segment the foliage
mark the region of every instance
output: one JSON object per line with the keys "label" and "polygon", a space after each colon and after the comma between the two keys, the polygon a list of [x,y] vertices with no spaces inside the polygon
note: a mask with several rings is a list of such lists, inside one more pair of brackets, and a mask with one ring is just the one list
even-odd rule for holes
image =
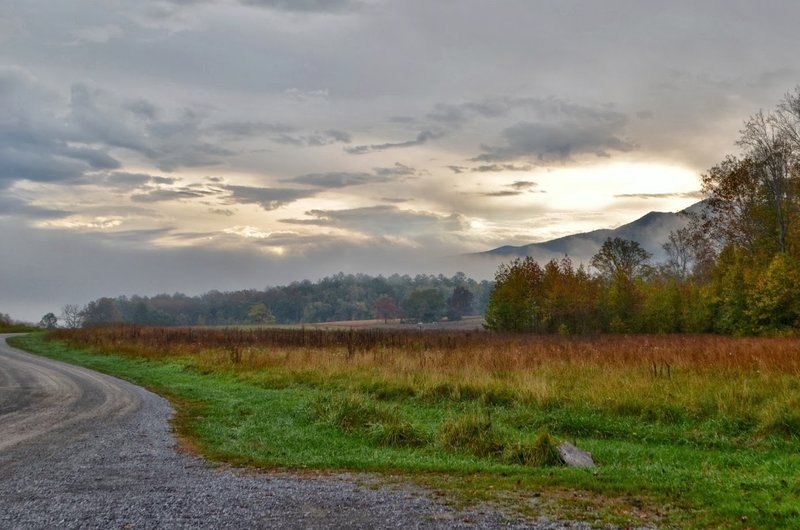
{"label": "foliage", "polygon": [[589,263],[597,272],[596,277],[572,273],[569,264],[552,261],[542,267],[529,257],[500,267],[487,309],[487,328],[499,331],[550,333],[650,333],[713,332],[736,335],[796,334],[800,328],[800,126],[800,86],[770,113],[759,112],[747,120],[737,143],[743,150],[739,156],[728,156],[701,176],[702,190],[708,197],[696,207],[687,227],[671,232],[663,246],[668,260],[656,268],[649,263],[650,256],[637,242],[617,238],[607,239]]}
{"label": "foliage", "polygon": [[46,329],[55,329],[58,323],[58,319],[53,312],[49,312],[44,315],[39,322],[39,326]]}
{"label": "foliage", "polygon": [[621,277],[630,280],[642,276],[648,269],[648,264],[651,254],[642,248],[638,242],[615,237],[607,239],[602,245],[600,249],[592,258],[590,262],[592,266],[596,268],[603,277],[610,279]]}
{"label": "foliage", "polygon": [[415,321],[426,322],[434,322],[439,320],[444,316],[445,308],[445,301],[440,290],[432,288],[416,290],[403,302],[403,314],[406,319]]}
{"label": "foliage", "polygon": [[[289,324],[319,322],[399,318],[420,319],[419,306],[408,301],[416,291],[436,290],[443,303],[458,289],[462,299],[472,293],[473,307],[463,303],[458,308],[464,316],[471,309],[478,313],[483,311],[491,286],[488,281],[478,282],[458,273],[451,277],[420,275],[414,277],[395,275],[390,276],[346,275],[341,273],[316,282],[304,281],[262,290],[248,290],[229,292],[211,291],[199,296],[187,296],[179,293],[158,295],[151,297],[137,296],[99,299],[89,303],[76,314],[71,310],[76,306],[67,306],[61,311],[67,327],[111,323],[122,323],[146,325],[182,325]],[[444,317],[444,308],[437,305],[434,312],[426,317],[436,319]],[[398,306],[412,312],[408,314],[399,311]],[[66,320],[69,307],[70,319]]]}

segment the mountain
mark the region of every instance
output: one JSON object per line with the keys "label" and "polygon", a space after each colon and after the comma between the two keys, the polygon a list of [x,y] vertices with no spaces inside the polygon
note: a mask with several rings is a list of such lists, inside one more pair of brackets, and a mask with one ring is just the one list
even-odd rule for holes
{"label": "mountain", "polygon": [[566,236],[548,241],[520,246],[504,246],[473,255],[485,257],[501,257],[508,258],[530,256],[542,261],[569,255],[575,261],[588,263],[589,259],[597,252],[606,239],[618,237],[636,241],[645,249],[653,254],[654,261],[663,261],[665,254],[662,245],[666,242],[670,232],[686,226],[688,219],[687,213],[695,213],[702,209],[703,202],[699,202],[679,212],[651,212],[632,222],[613,229],[602,229]]}

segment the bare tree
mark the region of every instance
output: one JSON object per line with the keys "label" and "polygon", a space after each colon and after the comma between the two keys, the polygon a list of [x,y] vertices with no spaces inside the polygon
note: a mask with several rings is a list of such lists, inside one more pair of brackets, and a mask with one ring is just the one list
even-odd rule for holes
{"label": "bare tree", "polygon": [[782,124],[778,113],[768,114],[760,111],[747,121],[737,144],[747,149],[748,156],[753,162],[752,171],[754,171],[766,204],[774,219],[776,244],[778,252],[787,252],[787,238],[795,213],[794,194],[791,193],[793,187],[791,166],[793,157],[793,139]]}
{"label": "bare tree", "polygon": [[68,304],[63,306],[61,312],[61,319],[65,327],[73,329],[80,328],[82,325],[84,320],[81,308],[77,305],[73,304]]}

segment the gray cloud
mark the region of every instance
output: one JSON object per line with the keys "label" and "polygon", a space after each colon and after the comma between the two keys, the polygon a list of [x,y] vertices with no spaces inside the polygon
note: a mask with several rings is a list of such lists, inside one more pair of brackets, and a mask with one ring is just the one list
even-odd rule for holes
{"label": "gray cloud", "polygon": [[516,190],[528,190],[536,187],[539,185],[535,182],[531,181],[515,181],[509,186]]}
{"label": "gray cloud", "polygon": [[239,0],[242,4],[251,6],[275,9],[283,11],[303,13],[319,13],[340,14],[353,12],[359,10],[361,6],[361,2],[350,0]]}
{"label": "gray cloud", "polygon": [[76,144],[73,132],[56,115],[53,109],[57,104],[57,100],[38,85],[35,80],[22,70],[13,68],[1,68],[0,73],[0,189],[10,186],[14,181],[23,180],[50,182],[78,180],[87,172],[104,169],[115,169],[121,165],[105,149]]}
{"label": "gray cloud", "polygon": [[351,143],[351,137],[349,133],[334,129],[330,129],[322,132],[316,132],[308,134],[291,134],[286,132],[276,135],[270,136],[270,140],[277,143],[297,146],[300,147],[312,147],[328,145],[338,143]]}
{"label": "gray cloud", "polygon": [[192,199],[203,198],[218,194],[218,191],[189,187],[175,189],[158,189],[150,190],[132,195],[131,200],[138,202],[147,203]]}
{"label": "gray cloud", "polygon": [[487,165],[481,165],[471,168],[471,172],[510,172],[529,171],[533,169],[532,165],[524,164],[489,164]]}
{"label": "gray cloud", "polygon": [[339,210],[312,210],[305,213],[313,219],[283,219],[282,222],[293,224],[308,224],[349,229],[375,235],[418,235],[425,234],[431,231],[455,231],[464,229],[467,225],[463,218],[457,214],[443,216],[424,211],[402,210],[395,206],[389,205],[376,206]]}
{"label": "gray cloud", "polygon": [[422,145],[426,143],[430,140],[438,139],[445,135],[444,131],[436,129],[426,129],[418,134],[415,139],[401,142],[365,145],[359,145],[351,147],[345,147],[344,150],[349,153],[357,155],[397,148],[405,148]]}
{"label": "gray cloud", "polygon": [[316,190],[298,189],[257,187],[230,185],[223,188],[230,193],[229,202],[233,204],[257,204],[265,210],[270,211],[300,199],[312,197],[316,194]]}
{"label": "gray cloud", "polygon": [[59,219],[73,215],[71,211],[46,208],[34,205],[22,198],[4,192],[0,197],[0,216],[10,216],[33,220],[46,220]]}
{"label": "gray cloud", "polygon": [[482,145],[485,152],[472,160],[491,162],[521,159],[533,159],[545,162],[570,160],[574,155],[589,154],[600,156],[607,156],[609,151],[627,152],[636,148],[633,144],[619,137],[618,132],[602,123],[578,122],[549,124],[545,123],[521,122],[505,129],[502,133],[503,144],[496,146]]}
{"label": "gray cloud", "polygon": [[282,180],[282,182],[288,182],[313,186],[320,188],[327,188],[329,189],[389,182],[397,180],[403,177],[415,174],[416,170],[414,168],[398,163],[391,167],[381,167],[373,168],[373,173],[357,172],[338,172],[316,173],[308,174]]}
{"label": "gray cloud", "polygon": [[614,198],[629,198],[652,199],[679,198],[682,199],[701,199],[705,197],[704,193],[700,190],[696,190],[698,191],[674,193],[637,193],[615,194]]}

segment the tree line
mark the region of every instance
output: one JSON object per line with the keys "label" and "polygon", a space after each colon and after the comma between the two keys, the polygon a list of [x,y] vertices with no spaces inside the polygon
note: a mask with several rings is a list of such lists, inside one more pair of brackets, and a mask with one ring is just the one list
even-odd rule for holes
{"label": "tree line", "polygon": [[458,320],[467,315],[482,314],[492,288],[492,282],[474,280],[459,272],[451,277],[440,275],[392,275],[387,277],[340,273],[314,282],[307,280],[261,290],[252,289],[227,292],[213,291],[197,296],[190,296],[180,293],[110,298],[105,297],[92,301],[82,307],[70,304],[63,307],[59,318],[52,314],[45,315],[40,325],[54,328],[57,320],[64,327],[118,323],[167,326],[183,325],[289,324],[374,319],[433,322],[443,319]]}
{"label": "tree line", "polygon": [[530,258],[519,259],[498,268],[495,286],[486,310],[487,327],[500,331],[524,331],[546,333],[647,332],[709,332],[729,334],[794,334],[800,326],[800,86],[790,93],[770,112],[761,111],[747,119],[737,141],[740,153],[728,156],[701,176],[701,187],[706,197],[698,213],[688,214],[687,227],[671,233],[664,245],[668,261],[657,265],[650,262],[651,256],[634,241],[608,239],[590,262],[590,267],[574,266],[568,258],[541,265]]}

